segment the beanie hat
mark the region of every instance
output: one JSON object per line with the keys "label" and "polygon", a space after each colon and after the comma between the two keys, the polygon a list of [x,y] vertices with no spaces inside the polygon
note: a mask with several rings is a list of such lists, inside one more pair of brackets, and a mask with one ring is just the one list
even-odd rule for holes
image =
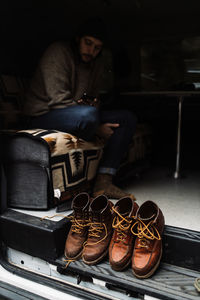
{"label": "beanie hat", "polygon": [[87,20],[79,27],[77,34],[77,36],[81,37],[86,35],[91,36],[100,40],[103,42],[105,42],[107,35],[106,31],[106,27],[102,20],[99,18],[91,18]]}

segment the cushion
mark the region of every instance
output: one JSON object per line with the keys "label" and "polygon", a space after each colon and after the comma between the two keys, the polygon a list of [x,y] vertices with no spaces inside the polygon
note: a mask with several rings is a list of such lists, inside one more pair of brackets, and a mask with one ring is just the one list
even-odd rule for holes
{"label": "cushion", "polygon": [[24,135],[29,138],[39,139],[45,141],[48,146],[50,157],[50,166],[52,181],[54,190],[60,190],[61,196],[58,202],[65,201],[72,198],[77,192],[90,190],[92,182],[96,175],[97,169],[102,155],[104,143],[97,137],[91,142],[86,141],[68,133],[52,130],[34,129],[36,130],[24,130],[16,132],[19,135]]}

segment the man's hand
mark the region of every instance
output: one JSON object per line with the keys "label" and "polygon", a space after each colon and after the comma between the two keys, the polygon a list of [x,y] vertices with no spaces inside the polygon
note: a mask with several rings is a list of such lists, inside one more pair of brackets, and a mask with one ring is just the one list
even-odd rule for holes
{"label": "man's hand", "polygon": [[112,129],[120,127],[119,126],[119,124],[117,123],[103,123],[105,124],[101,124],[98,129],[97,131],[97,135],[105,139],[109,139],[112,135],[114,132],[114,130]]}
{"label": "man's hand", "polygon": [[88,105],[96,107],[100,106],[99,105],[99,100],[98,98],[94,98],[90,99],[89,97],[87,98],[88,97],[84,97],[80,99],[76,102],[80,105]]}

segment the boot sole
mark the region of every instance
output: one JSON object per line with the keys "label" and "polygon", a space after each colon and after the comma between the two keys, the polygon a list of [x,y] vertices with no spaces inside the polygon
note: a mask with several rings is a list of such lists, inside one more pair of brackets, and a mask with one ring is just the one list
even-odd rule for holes
{"label": "boot sole", "polygon": [[131,256],[130,258],[127,262],[123,267],[120,267],[116,266],[118,267],[111,265],[111,262],[110,264],[111,268],[116,271],[122,271],[128,267],[131,262]]}
{"label": "boot sole", "polygon": [[77,260],[81,258],[83,251],[82,249],[81,252],[79,252],[76,256],[72,257],[69,257],[65,254],[67,253],[64,253],[65,257],[69,260]]}
{"label": "boot sole", "polygon": [[137,278],[144,279],[148,278],[153,275],[154,271],[155,272],[159,265],[161,260],[162,254],[162,248],[161,250],[160,256],[158,260],[158,261],[152,270],[148,273],[144,275],[137,275],[134,271],[133,269],[132,271],[133,273]]}
{"label": "boot sole", "polygon": [[108,253],[108,248],[102,255],[95,260],[91,261],[87,261],[82,257],[83,262],[88,265],[94,265],[101,261]]}

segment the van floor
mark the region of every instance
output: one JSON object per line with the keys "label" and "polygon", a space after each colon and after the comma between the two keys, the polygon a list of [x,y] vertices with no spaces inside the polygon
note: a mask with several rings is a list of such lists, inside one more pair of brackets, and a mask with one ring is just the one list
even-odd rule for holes
{"label": "van floor", "polygon": [[[168,225],[192,230],[196,231],[200,231],[200,217],[199,219],[200,211],[200,169],[188,169],[184,171],[179,179],[174,179],[174,170],[172,166],[154,165],[143,172],[141,177],[132,177],[127,181],[119,185],[123,190],[135,195],[138,205],[140,205],[146,201],[151,200],[157,204],[164,214],[165,220],[165,224]],[[62,219],[63,215],[68,215],[72,213],[72,209],[61,213],[56,213],[56,209],[54,208],[47,211],[32,211],[26,210],[26,213],[38,217],[44,217],[48,215],[48,217],[53,217],[54,222]],[[112,202],[115,204],[117,200],[112,199]],[[16,209],[17,211],[24,212],[24,210]]]}
{"label": "van floor", "polygon": [[165,217],[165,223],[167,225],[199,231],[200,229],[200,220],[199,216],[200,212],[200,169],[187,169],[180,173],[181,177],[178,179],[174,178],[175,165],[174,169],[168,165],[157,165],[145,171],[141,178],[132,178],[130,181],[123,185],[123,189],[128,192],[134,194],[139,205],[148,200],[154,201],[161,209]]}
{"label": "van floor", "polygon": [[[157,271],[152,278],[149,278],[142,281],[134,277],[130,268],[122,272],[117,272],[112,270],[107,259],[94,266],[87,266],[81,260],[73,262],[66,268],[66,259],[63,255],[51,263],[57,266],[63,275],[58,274],[55,276],[66,276],[69,281],[69,274],[73,274],[74,278],[83,278],[82,284],[89,284],[84,282],[84,278],[93,278],[94,282],[99,280],[107,283],[111,292],[115,291],[116,287],[122,291],[122,296],[125,300],[124,288],[132,295],[140,293],[156,297],[151,299],[167,299],[180,300],[199,299],[199,295],[195,288],[194,283],[196,279],[200,277],[199,270],[188,268],[191,263],[191,256],[194,258],[192,262],[199,263],[198,256],[199,247],[198,243],[199,237],[191,232],[181,232],[180,228],[174,231],[170,226],[172,226],[199,231],[200,223],[199,217],[200,201],[200,187],[199,182],[200,174],[200,170],[196,169],[184,169],[184,177],[176,180],[173,176],[174,169],[169,165],[154,164],[144,171],[141,177],[133,177],[122,186],[124,190],[134,193],[140,206],[145,200],[151,200],[158,204],[165,215],[166,225],[170,225],[165,231],[164,243],[165,247],[165,252],[161,266]],[[46,212],[26,211],[26,214],[42,217],[53,217],[52,221],[58,221],[63,218],[63,214],[68,215],[72,211],[68,211],[57,215],[55,208]],[[15,265],[21,266],[21,262],[29,261],[26,254],[22,252],[19,253],[12,249],[8,249],[8,253],[9,261]],[[29,263],[22,266],[29,268]],[[180,256],[179,248],[183,250]],[[188,251],[188,244],[189,242],[190,251]],[[115,203],[118,200],[111,200]],[[23,213],[23,210],[17,210]],[[174,260],[175,264],[170,261]],[[101,292],[105,291],[102,288]],[[187,239],[185,244],[185,237]]]}
{"label": "van floor", "polygon": [[200,149],[200,144],[198,143],[197,128],[199,122],[190,120],[182,124],[179,159],[180,175],[179,179],[174,179],[174,173],[176,169],[177,147],[177,135],[176,137],[177,119],[175,122],[163,121],[165,125],[157,126],[157,124],[161,124],[160,121],[155,124],[154,129],[156,132],[154,140],[154,149],[149,168],[143,172],[141,178],[138,179],[134,177],[124,184],[123,187],[127,192],[132,192],[135,196],[139,205],[140,205],[147,200],[151,200],[158,204],[164,215],[166,225],[167,225],[194,230],[200,232],[200,161],[199,157]]}

